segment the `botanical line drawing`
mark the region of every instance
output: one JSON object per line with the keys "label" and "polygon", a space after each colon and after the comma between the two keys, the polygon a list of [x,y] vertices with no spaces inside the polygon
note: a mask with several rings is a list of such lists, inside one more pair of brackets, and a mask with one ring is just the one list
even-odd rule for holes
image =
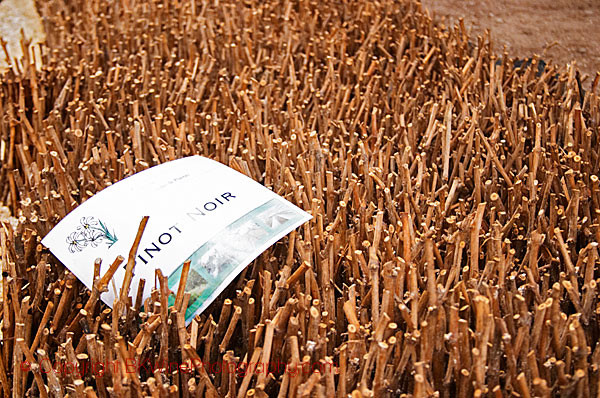
{"label": "botanical line drawing", "polygon": [[81,217],[80,224],[75,231],[68,235],[66,240],[70,252],[73,253],[82,251],[86,247],[90,246],[94,248],[98,246],[100,242],[105,242],[109,248],[118,240],[115,233],[110,231],[106,225],[102,221],[90,216],[91,217]]}

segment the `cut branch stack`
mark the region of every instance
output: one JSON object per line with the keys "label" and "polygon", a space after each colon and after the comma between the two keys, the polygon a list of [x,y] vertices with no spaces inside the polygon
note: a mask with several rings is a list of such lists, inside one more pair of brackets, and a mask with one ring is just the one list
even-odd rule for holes
{"label": "cut branch stack", "polygon": [[[415,1],[288,2],[228,1],[48,1],[40,3],[49,42],[39,72],[30,58],[0,77],[0,199],[21,220],[16,232],[7,224],[0,230],[2,270],[0,380],[3,396],[158,396],[417,396],[598,396],[600,392],[600,325],[598,249],[600,238],[600,99],[596,93],[600,75],[591,78],[584,93],[576,67],[538,69],[537,61],[516,69],[507,54],[498,59],[487,36],[470,42],[463,24],[447,29],[433,22]],[[124,289],[113,311],[97,299],[125,258],[106,258],[94,265],[97,277],[90,292],[38,242],[68,212],[106,186],[152,165],[194,154],[214,158],[255,179],[311,213],[314,219],[267,250],[186,329],[183,317],[189,297],[181,290],[170,308],[166,276],[158,272],[151,298],[141,305],[140,293]],[[217,372],[210,368],[174,369],[163,365],[188,361],[235,364],[237,372]],[[266,373],[248,363],[285,363]],[[100,373],[90,371],[99,363],[117,363]],[[64,364],[78,364],[79,373],[65,370]]]}

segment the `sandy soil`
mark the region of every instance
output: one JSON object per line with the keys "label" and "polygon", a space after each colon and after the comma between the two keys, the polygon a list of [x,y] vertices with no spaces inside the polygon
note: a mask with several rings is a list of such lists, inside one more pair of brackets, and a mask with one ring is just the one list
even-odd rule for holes
{"label": "sandy soil", "polygon": [[[574,60],[584,75],[588,75],[588,85],[600,68],[600,0],[421,0],[433,16],[447,25],[454,24],[461,16],[475,35],[489,28],[497,50],[501,52],[504,46],[511,56],[526,58],[538,53],[544,60],[564,65]],[[34,37],[34,42],[43,40],[43,32],[33,5],[33,0],[0,0],[0,35],[9,42],[9,48],[12,56],[20,56],[20,28],[25,27],[26,36]],[[0,56],[0,67],[7,63],[2,52]]]}
{"label": "sandy soil", "polygon": [[464,17],[465,25],[475,34],[481,33],[486,29],[490,29],[495,49],[501,53],[504,45],[511,56],[522,58],[538,54],[545,60],[562,65],[575,61],[582,74],[588,74],[586,85],[590,84],[597,71],[600,71],[600,0],[421,0],[425,7],[430,10],[435,19],[442,21],[447,26],[455,23],[459,18]]}

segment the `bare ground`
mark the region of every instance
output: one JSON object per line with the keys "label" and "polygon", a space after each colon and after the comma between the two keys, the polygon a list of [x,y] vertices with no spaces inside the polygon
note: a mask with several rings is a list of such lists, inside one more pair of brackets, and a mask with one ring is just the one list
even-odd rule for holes
{"label": "bare ground", "polygon": [[589,85],[600,68],[600,0],[422,0],[423,5],[429,10],[434,18],[447,26],[453,25],[460,18],[464,18],[465,24],[473,34],[480,34],[486,29],[490,29],[494,47],[501,53],[504,46],[511,57],[527,58],[537,54],[547,62],[563,65],[575,61],[585,80],[588,75],[585,85]]}

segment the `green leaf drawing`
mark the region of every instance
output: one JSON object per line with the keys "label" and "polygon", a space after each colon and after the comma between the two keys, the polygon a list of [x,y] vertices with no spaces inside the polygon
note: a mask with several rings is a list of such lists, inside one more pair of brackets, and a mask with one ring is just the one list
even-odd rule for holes
{"label": "green leaf drawing", "polygon": [[111,233],[106,226],[101,220],[99,220],[100,228],[97,229],[102,232],[104,237],[109,243],[109,248],[117,242],[118,238],[117,239],[115,232]]}
{"label": "green leaf drawing", "polygon": [[113,229],[112,233],[103,222],[94,218],[96,217],[82,217],[80,221],[81,225],[77,227],[75,231],[68,236],[66,241],[70,252],[79,252],[88,247],[96,248],[100,242],[104,241],[110,249],[118,240],[118,239]]}

